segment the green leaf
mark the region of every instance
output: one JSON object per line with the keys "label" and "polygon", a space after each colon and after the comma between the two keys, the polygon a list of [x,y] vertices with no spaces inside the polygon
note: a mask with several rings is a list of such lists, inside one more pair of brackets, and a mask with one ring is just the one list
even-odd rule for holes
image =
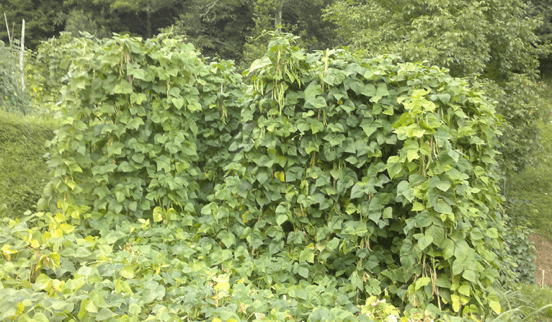
{"label": "green leaf", "polygon": [[345,212],[350,215],[356,212],[357,211],[357,207],[352,203],[349,203],[349,204],[346,209]]}
{"label": "green leaf", "polygon": [[391,179],[393,179],[401,173],[403,169],[402,168],[402,163],[396,162],[389,162],[389,160],[386,166],[388,172]]}
{"label": "green leaf", "polygon": [[452,213],[452,209],[449,204],[445,203],[447,202],[440,201],[436,204],[433,206],[434,210],[438,213],[450,214]]}
{"label": "green leaf", "polygon": [[432,236],[433,240],[433,242],[436,246],[440,245],[445,235],[445,229],[436,225],[432,225],[427,229],[425,233],[428,235]]}
{"label": "green leaf", "polygon": [[425,209],[424,205],[421,203],[416,201],[416,202],[413,203],[412,211],[424,211]]}
{"label": "green leaf", "polygon": [[408,181],[402,180],[397,186],[397,195],[401,195],[405,197],[410,203],[412,203],[415,197],[414,196],[414,190],[410,185]]}
{"label": "green leaf", "polygon": [[328,242],[327,247],[328,249],[333,250],[337,249],[337,248],[339,245],[340,241],[339,239],[334,237],[333,239]]}
{"label": "green leaf", "polygon": [[423,250],[430,245],[433,241],[433,237],[430,235],[417,234],[413,236],[418,240],[418,247],[421,249],[419,250]]}
{"label": "green leaf", "polygon": [[[322,94],[323,93],[320,86],[317,81],[312,81],[307,87],[304,92],[304,96],[306,102],[314,100],[317,96]],[[325,105],[325,100],[324,103]]]}
{"label": "green leaf", "polygon": [[118,273],[123,277],[124,277],[128,279],[133,279],[135,277],[134,270],[129,265],[122,270]]}
{"label": "green leaf", "polygon": [[117,279],[115,283],[115,292],[119,294],[122,293],[133,294],[133,293],[128,282],[125,281],[120,279]]}
{"label": "green leaf", "polygon": [[464,259],[455,259],[452,266],[452,274],[454,275],[458,275],[462,273],[465,269],[466,268],[466,264]]}
{"label": "green leaf", "polygon": [[319,96],[318,97],[307,100],[306,101],[306,105],[309,105],[317,109],[325,108],[327,106],[326,101],[323,97]]}
{"label": "green leaf", "polygon": [[306,267],[302,266],[298,268],[298,274],[304,278],[308,278],[309,274],[309,269]]}
{"label": "green leaf", "polygon": [[112,144],[107,147],[108,157],[114,155],[120,155],[122,151],[122,150],[125,146],[123,143],[119,142],[113,142],[113,144]]}
{"label": "green leaf", "polygon": [[452,304],[454,312],[459,312],[460,310],[461,305],[460,301],[460,297],[458,295],[454,294],[451,295],[452,303]]}
{"label": "green leaf", "polygon": [[106,308],[102,308],[96,317],[96,321],[104,321],[109,319],[115,315],[112,311]]}
{"label": "green leaf", "polygon": [[497,237],[498,239],[498,232],[496,228],[490,228],[486,230],[485,233],[488,237],[496,239]]}
{"label": "green leaf", "polygon": [[276,219],[277,224],[281,226],[282,224],[288,220],[288,216],[284,214],[280,214],[282,215],[278,215]]}
{"label": "green leaf", "polygon": [[46,317],[46,315],[40,312],[35,314],[34,315],[32,319],[33,322],[47,322],[51,321]]}
{"label": "green leaf", "polygon": [[181,97],[172,97],[171,100],[175,107],[179,110],[181,109],[184,104],[184,99]]}
{"label": "green leaf", "polygon": [[449,191],[447,190],[451,187],[451,183],[446,181],[440,181],[437,185],[436,183],[436,188],[444,192]]}
{"label": "green leaf", "polygon": [[361,198],[364,194],[363,189],[359,183],[357,183],[352,187],[351,192],[350,199],[353,200],[351,199]]}
{"label": "green leaf", "polygon": [[363,119],[360,125],[362,128],[367,137],[369,137],[375,132],[376,132],[380,125],[374,121],[364,118],[366,119]]}
{"label": "green leaf", "polygon": [[441,244],[441,248],[443,251],[443,257],[446,261],[447,260],[453,256],[455,251],[455,245],[453,241],[449,239],[444,239]]}
{"label": "green leaf", "polygon": [[451,98],[451,95],[446,93],[442,93],[444,94],[438,94],[437,96],[440,101],[444,104],[448,104]]}
{"label": "green leaf", "polygon": [[110,93],[113,94],[131,94],[133,93],[132,84],[127,80],[124,79],[114,87],[112,92]]}
{"label": "green leaf", "polygon": [[477,282],[477,278],[476,274],[474,270],[470,270],[468,269],[464,271],[462,275],[465,279],[473,283],[475,283]]}
{"label": "green leaf", "polygon": [[458,291],[463,295],[467,297],[469,297],[471,292],[471,288],[470,288],[469,284],[463,284],[459,287]]}
{"label": "green leaf", "polygon": [[131,303],[129,307],[129,313],[133,315],[139,315],[137,314],[141,313],[141,308],[138,304],[134,303]]}
{"label": "green leaf", "polygon": [[422,277],[418,279],[417,279],[415,283],[415,289],[416,291],[423,287],[427,285],[431,282],[431,279],[428,277]]}

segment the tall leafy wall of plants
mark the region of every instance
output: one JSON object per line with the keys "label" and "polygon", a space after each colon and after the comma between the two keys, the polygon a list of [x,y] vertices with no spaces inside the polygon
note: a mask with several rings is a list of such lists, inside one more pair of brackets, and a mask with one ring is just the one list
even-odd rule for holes
{"label": "tall leafy wall of plants", "polygon": [[364,321],[374,318],[391,319],[401,314],[416,321],[440,317],[444,320],[482,319],[502,312],[497,294],[501,283],[508,283],[509,271],[500,271],[505,263],[496,169],[498,125],[493,105],[486,100],[479,87],[449,76],[445,70],[418,63],[398,63],[394,57],[360,58],[341,50],[304,54],[288,35],[272,41],[264,58],[255,62],[248,71],[253,83],[247,87],[228,61],[206,63],[188,43],[163,35],[143,42],[138,38],[118,37],[90,47],[71,63],[68,82],[63,88],[64,123],[51,143],[52,178],[39,205],[43,211],[23,220],[5,220],[1,260],[0,319],[70,320],[255,321],[265,320]]}

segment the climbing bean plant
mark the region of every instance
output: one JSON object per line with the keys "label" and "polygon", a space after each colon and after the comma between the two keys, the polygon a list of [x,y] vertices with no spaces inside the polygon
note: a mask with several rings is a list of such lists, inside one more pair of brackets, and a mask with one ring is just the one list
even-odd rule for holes
{"label": "climbing bean plant", "polygon": [[95,223],[116,221],[119,216],[152,217],[154,206],[171,207],[187,214],[192,214],[211,182],[222,175],[221,168],[230,156],[225,149],[237,127],[238,106],[244,86],[239,75],[235,73],[229,62],[205,63],[191,45],[186,45],[181,39],[158,38],[142,42],[136,38],[118,37],[101,46],[89,46],[71,66],[70,81],[63,89],[66,107],[64,123],[57,136],[50,144],[54,147],[49,166],[54,168],[52,180],[41,203],[42,207],[49,205],[60,207],[77,221],[81,219],[81,209],[91,209],[85,219]]}
{"label": "climbing bean plant", "polygon": [[[222,242],[244,240],[247,257],[270,256],[279,263],[278,270],[286,270],[285,279],[293,278],[314,283],[325,275],[336,276],[343,287],[350,286],[358,300],[371,296],[389,296],[394,303],[408,308],[433,306],[463,315],[481,315],[489,309],[500,313],[497,291],[502,249],[500,200],[494,174],[498,130],[493,107],[478,89],[448,75],[445,70],[418,63],[397,64],[392,56],[369,60],[361,59],[341,50],[337,50],[306,54],[292,44],[292,39],[280,39],[270,43],[267,55],[253,64],[249,72],[253,83],[241,114],[245,126],[241,140],[229,147],[238,154],[227,167],[230,173],[225,182],[216,188],[214,201],[204,206],[201,212],[209,227],[219,227]],[[268,288],[280,281],[267,273],[262,284]]]}

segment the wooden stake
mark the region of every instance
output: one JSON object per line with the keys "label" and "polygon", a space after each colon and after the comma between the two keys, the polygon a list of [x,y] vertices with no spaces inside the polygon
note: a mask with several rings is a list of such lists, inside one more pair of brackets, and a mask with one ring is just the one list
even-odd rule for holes
{"label": "wooden stake", "polygon": [[24,76],[24,46],[25,26],[25,21],[23,18],[22,23],[21,43],[20,60],[21,82],[21,90],[23,93],[25,89]]}
{"label": "wooden stake", "polygon": [[8,39],[11,47],[12,42],[11,40],[9,28],[7,18],[5,11],[4,13],[5,21],[8,35]]}

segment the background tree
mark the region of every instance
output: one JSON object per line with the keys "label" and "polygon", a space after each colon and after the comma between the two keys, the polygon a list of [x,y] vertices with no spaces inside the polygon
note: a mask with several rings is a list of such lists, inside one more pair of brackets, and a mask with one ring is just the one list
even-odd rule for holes
{"label": "background tree", "polygon": [[[529,9],[528,13],[533,16],[542,18],[542,25],[536,29],[535,33],[537,34],[541,43],[544,43],[552,41],[552,0],[531,0],[527,1],[529,5]],[[552,76],[552,57],[548,56],[540,57],[540,67],[541,75],[546,76]]]}
{"label": "background tree", "polygon": [[[15,34],[15,38],[20,38],[21,30],[21,23],[24,18],[26,22],[26,35],[25,44],[27,48],[33,49],[43,40],[51,37],[63,30],[63,26],[56,25],[54,21],[58,13],[62,11],[62,0],[4,0],[0,2],[0,15],[6,13],[8,23],[10,28],[14,27]],[[8,33],[3,22],[0,30],[0,39],[8,44]]]}
{"label": "background tree", "polygon": [[[111,9],[124,13],[129,13],[134,14],[134,18],[131,20],[138,22],[137,26],[141,26],[142,31],[139,34],[148,38],[152,38],[155,32],[153,31],[171,24],[175,20],[171,19],[175,16],[175,8],[177,13],[179,10],[175,7],[179,2],[175,0],[113,0],[110,4]],[[145,20],[145,33],[143,29],[144,25],[143,20]]]}
{"label": "background tree", "polygon": [[239,62],[243,57],[243,47],[250,28],[254,26],[252,1],[248,0],[237,0],[204,2],[204,1],[193,0],[188,2],[187,8],[179,17],[174,24],[166,29],[171,29],[175,34],[184,35],[189,42],[193,43],[195,47],[201,50],[204,55],[209,57],[218,56],[225,59],[231,59]]}
{"label": "background tree", "polygon": [[527,1],[529,5],[529,13],[534,16],[538,16],[542,17],[543,24],[536,29],[536,34],[538,35],[541,42],[552,41],[552,0],[531,0]]}
{"label": "background tree", "polygon": [[120,32],[128,29],[122,22],[118,14],[112,10],[109,2],[98,0],[65,0],[63,3],[63,11],[59,12],[56,19],[56,24],[63,25],[65,31],[70,32],[75,36],[79,36],[79,32],[87,32],[96,37],[100,38],[111,37],[113,32]]}

